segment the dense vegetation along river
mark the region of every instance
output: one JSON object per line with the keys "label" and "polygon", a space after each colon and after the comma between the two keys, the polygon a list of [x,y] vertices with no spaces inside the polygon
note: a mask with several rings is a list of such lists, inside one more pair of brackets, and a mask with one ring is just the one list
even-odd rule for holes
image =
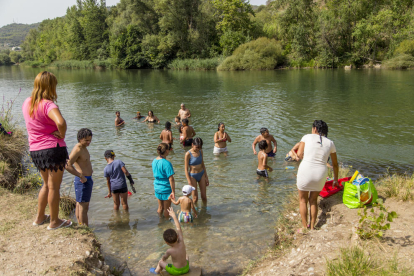
{"label": "dense vegetation along river", "polygon": [[[208,189],[208,208],[201,208],[199,217],[192,226],[184,225],[184,236],[191,263],[202,266],[207,275],[232,275],[240,271],[249,261],[263,253],[272,242],[278,206],[283,202],[285,193],[295,189],[295,170],[281,170],[287,165],[283,160],[286,153],[304,134],[310,133],[313,119],[323,119],[329,124],[329,136],[336,144],[339,161],[359,169],[365,176],[376,177],[390,167],[391,171],[412,172],[414,145],[414,71],[358,70],[304,70],[245,72],[201,72],[133,70],[127,71],[51,70],[58,78],[58,104],[68,125],[66,140],[70,151],[76,141],[76,131],[83,127],[91,128],[94,134],[90,150],[94,171],[94,185],[89,214],[91,224],[103,245],[105,255],[127,261],[130,269],[135,275],[144,275],[158,260],[167,247],[162,238],[162,232],[173,224],[159,219],[156,214],[157,204],[154,194],[151,162],[155,158],[160,133],[166,120],[173,121],[183,101],[192,112],[191,122],[198,136],[204,139],[204,158],[210,181]],[[113,149],[118,158],[122,160],[135,179],[137,191],[129,200],[130,214],[117,216],[113,211],[112,199],[104,199],[107,192],[103,171],[106,164],[103,154],[106,149]],[[0,67],[0,90],[6,101],[17,96],[13,114],[22,126],[21,103],[31,92],[35,76],[41,69],[15,67]],[[278,142],[277,160],[268,162],[271,167],[280,169],[270,173],[270,182],[256,179],[257,156],[253,155],[251,144],[261,128],[267,126]],[[213,157],[213,137],[219,122],[224,122],[233,142],[228,144],[229,157]],[[175,151],[168,156],[175,169],[176,195],[181,195],[180,188],[187,183],[184,172],[184,150],[176,144]],[[162,125],[140,124],[133,120],[136,111],[146,114],[149,109],[161,120]],[[73,176],[65,172],[63,192],[74,194],[72,186]],[[121,117],[127,122],[124,128],[115,129],[114,124],[115,110],[121,111]],[[178,131],[173,128],[173,136],[179,138]]]}

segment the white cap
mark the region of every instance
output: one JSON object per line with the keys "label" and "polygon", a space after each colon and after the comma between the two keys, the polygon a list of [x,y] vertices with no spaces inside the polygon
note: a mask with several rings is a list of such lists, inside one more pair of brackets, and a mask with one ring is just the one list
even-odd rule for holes
{"label": "white cap", "polygon": [[182,191],[184,195],[187,195],[192,194],[190,193],[196,189],[190,185],[185,185],[184,187],[183,185]]}

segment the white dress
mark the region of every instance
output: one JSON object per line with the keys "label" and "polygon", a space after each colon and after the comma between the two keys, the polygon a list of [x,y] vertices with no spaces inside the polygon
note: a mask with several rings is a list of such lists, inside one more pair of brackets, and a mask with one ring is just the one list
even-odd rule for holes
{"label": "white dress", "polygon": [[327,168],[326,164],[331,153],[335,153],[336,149],[334,144],[331,140],[327,138],[322,136],[322,145],[318,134],[309,134],[302,137],[301,142],[305,143],[304,153],[304,157],[299,167],[297,177],[297,186],[299,190],[304,191],[316,191],[320,192],[323,188],[326,180],[327,174]]}

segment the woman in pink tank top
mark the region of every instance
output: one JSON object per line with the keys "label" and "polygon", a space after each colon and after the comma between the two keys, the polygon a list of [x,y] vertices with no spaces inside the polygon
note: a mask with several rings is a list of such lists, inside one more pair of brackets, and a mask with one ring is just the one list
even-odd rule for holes
{"label": "woman in pink tank top", "polygon": [[[28,134],[30,153],[33,162],[39,171],[43,179],[43,184],[38,197],[38,209],[37,216],[33,224],[36,226],[41,225],[50,220],[48,230],[71,226],[72,222],[68,220],[58,219],[60,195],[60,187],[64,171],[68,157],[68,153],[64,139],[67,127],[66,122],[55,103],[57,96],[56,92],[57,80],[53,74],[44,70],[36,76],[34,83],[34,88],[31,96],[24,101],[22,108]],[[49,203],[50,215],[45,215],[45,208]]]}

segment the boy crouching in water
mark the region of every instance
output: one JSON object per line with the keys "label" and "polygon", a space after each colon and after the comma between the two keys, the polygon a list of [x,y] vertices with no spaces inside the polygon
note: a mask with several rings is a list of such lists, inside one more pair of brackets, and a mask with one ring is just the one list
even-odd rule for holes
{"label": "boy crouching in water", "polygon": [[89,152],[87,148],[90,144],[92,139],[92,130],[85,128],[83,128],[78,131],[77,136],[78,143],[74,147],[71,152],[66,167],[67,171],[75,176],[74,183],[76,198],[76,209],[75,213],[79,224],[88,226],[88,214],[89,204],[91,197],[93,185],[92,175],[93,171]]}
{"label": "boy crouching in water", "polygon": [[108,150],[104,152],[104,156],[108,164],[104,169],[104,175],[107,179],[108,193],[107,198],[113,197],[114,203],[114,210],[119,210],[120,202],[121,202],[124,210],[128,210],[128,205],[127,201],[128,193],[128,189],[125,176],[127,177],[130,183],[132,189],[134,193],[136,192],[134,186],[133,187],[134,182],[130,174],[125,167],[125,164],[121,160],[115,159],[115,154],[112,150]]}
{"label": "boy crouching in water", "polygon": [[257,174],[259,177],[262,176],[266,178],[266,180],[269,176],[268,175],[268,169],[270,172],[274,170],[273,169],[267,165],[267,160],[268,156],[266,152],[267,147],[268,145],[266,140],[263,140],[259,142],[259,147],[260,151],[258,154],[258,163]]}
{"label": "boy crouching in water", "polygon": [[[162,258],[159,262],[157,268],[151,268],[150,272],[154,274],[158,274],[164,269],[172,275],[181,275],[189,272],[189,262],[188,258],[186,254],[186,250],[184,242],[182,230],[172,207],[171,206],[168,210],[170,216],[173,218],[177,231],[172,229],[168,229],[163,233],[163,237],[165,241],[170,247]],[[169,264],[165,261],[171,256],[173,264]]]}
{"label": "boy crouching in water", "polygon": [[183,196],[181,197],[176,201],[170,197],[169,198],[175,205],[179,205],[179,203],[181,207],[181,211],[179,215],[179,222],[189,223],[189,222],[193,223],[193,215],[191,214],[191,210],[193,210],[194,216],[194,218],[197,218],[197,214],[193,201],[189,196],[191,196],[193,190],[194,192],[195,188],[189,185],[186,185],[182,187]]}

